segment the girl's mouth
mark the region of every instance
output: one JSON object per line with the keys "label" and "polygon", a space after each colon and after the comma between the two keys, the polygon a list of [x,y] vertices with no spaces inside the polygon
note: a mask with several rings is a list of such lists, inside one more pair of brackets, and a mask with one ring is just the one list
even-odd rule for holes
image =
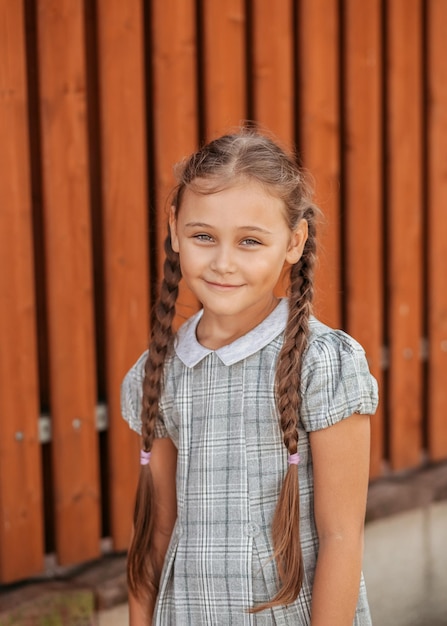
{"label": "girl's mouth", "polygon": [[227,290],[236,289],[241,287],[243,285],[237,284],[218,283],[211,281],[205,280],[206,283],[211,287],[216,289]]}

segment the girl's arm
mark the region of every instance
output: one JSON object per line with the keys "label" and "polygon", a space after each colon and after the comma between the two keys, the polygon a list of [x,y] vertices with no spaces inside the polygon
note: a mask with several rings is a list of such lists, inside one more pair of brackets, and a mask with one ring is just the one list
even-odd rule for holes
{"label": "girl's arm", "polygon": [[315,517],[319,540],[319,549],[312,596],[312,611],[311,622],[312,626],[352,626],[359,593],[363,551],[364,518],[365,514],[369,472],[370,425],[368,416],[355,414],[328,428],[310,433],[310,442],[313,460],[315,498],[314,503]]}
{"label": "girl's arm", "polygon": [[[157,571],[161,571],[177,515],[176,486],[177,450],[171,440],[167,438],[154,439],[151,454],[150,466],[154,488],[154,500],[156,504],[156,514],[154,523],[153,538],[154,551],[152,555],[156,563]],[[129,593],[129,626],[147,626],[151,625],[156,598],[141,598]]]}

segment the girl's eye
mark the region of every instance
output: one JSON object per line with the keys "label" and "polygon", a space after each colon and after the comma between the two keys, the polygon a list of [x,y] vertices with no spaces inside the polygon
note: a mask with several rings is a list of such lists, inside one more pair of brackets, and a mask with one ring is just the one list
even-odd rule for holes
{"label": "girl's eye", "polygon": [[214,241],[213,240],[213,239],[210,235],[203,233],[200,233],[193,235],[193,238],[199,241],[208,242]]}
{"label": "girl's eye", "polygon": [[260,241],[250,238],[246,238],[241,242],[243,246],[247,246],[252,247],[258,245],[262,245]]}

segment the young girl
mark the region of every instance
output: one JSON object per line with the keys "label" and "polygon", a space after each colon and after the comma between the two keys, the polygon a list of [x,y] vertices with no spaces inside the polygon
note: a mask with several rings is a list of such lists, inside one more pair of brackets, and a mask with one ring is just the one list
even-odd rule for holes
{"label": "young girl", "polygon": [[[378,393],[361,346],[345,333],[329,329],[311,315],[316,242],[315,235],[316,210],[311,201],[309,190],[294,160],[269,139],[252,131],[243,131],[211,142],[180,165],[169,223],[163,281],[155,313],[150,347],[125,377],[122,392],[123,415],[132,428],[142,433],[141,471],[128,564],[130,625],[224,626],[261,625],[363,626],[371,623],[361,570],[364,518],[369,466],[369,415],[375,412]],[[182,277],[203,307],[174,334],[172,327],[179,282]],[[273,291],[284,267],[290,268],[289,299],[278,299]]]}

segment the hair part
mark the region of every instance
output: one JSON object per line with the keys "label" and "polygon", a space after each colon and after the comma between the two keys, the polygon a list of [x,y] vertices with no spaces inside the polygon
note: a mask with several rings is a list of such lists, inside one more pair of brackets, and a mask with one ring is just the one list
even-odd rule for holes
{"label": "hair part", "polygon": [[[175,171],[177,184],[173,191],[172,204],[178,213],[186,188],[201,194],[213,194],[244,180],[254,180],[264,187],[267,192],[283,201],[286,220],[292,232],[303,218],[308,222],[308,236],[301,259],[290,269],[289,310],[283,345],[276,364],[275,395],[284,444],[290,455],[298,451],[298,425],[301,403],[300,385],[302,356],[307,346],[313,295],[313,273],[316,255],[316,224],[318,211],[312,202],[312,193],[303,171],[293,156],[288,154],[269,138],[251,129],[244,129],[237,133],[223,136],[211,142],[176,166]],[[163,375],[165,360],[172,346],[173,336],[172,325],[181,274],[179,256],[173,251],[169,235],[165,243],[166,261],[164,267],[164,277],[156,306],[143,387],[142,434],[143,449],[149,451],[152,447],[160,397],[163,387]],[[302,586],[303,572],[299,525],[299,490],[298,469],[297,465],[289,465],[279,496],[272,524],[272,538],[280,585],[278,592],[272,599],[249,610],[254,613],[278,605],[288,605],[295,601]],[[153,596],[157,594],[159,573],[150,557],[153,519],[155,514],[151,483],[150,466],[144,466],[141,471],[134,517],[134,535],[128,558],[128,576],[130,589],[135,593],[144,592]]]}

